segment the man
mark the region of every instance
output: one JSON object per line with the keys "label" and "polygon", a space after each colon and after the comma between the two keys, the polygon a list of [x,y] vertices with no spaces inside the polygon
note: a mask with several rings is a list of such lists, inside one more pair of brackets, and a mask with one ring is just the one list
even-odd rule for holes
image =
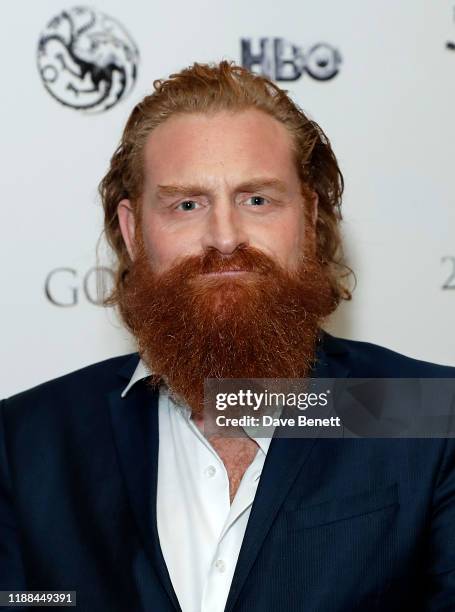
{"label": "man", "polygon": [[117,280],[111,300],[136,338],[140,355],[115,358],[89,367],[10,398],[2,403],[0,467],[0,590],[76,590],[79,611],[254,611],[455,610],[455,449],[451,440],[282,438],[238,437],[204,436],[204,380],[208,378],[329,378],[454,377],[454,369],[413,360],[369,344],[336,339],[321,331],[322,322],[350,292],[345,288],[339,229],[342,178],[333,151],[321,130],[274,83],[223,61],[216,66],[195,65],[155,85],[155,91],[134,108],[101,186],[107,237],[117,256]]}

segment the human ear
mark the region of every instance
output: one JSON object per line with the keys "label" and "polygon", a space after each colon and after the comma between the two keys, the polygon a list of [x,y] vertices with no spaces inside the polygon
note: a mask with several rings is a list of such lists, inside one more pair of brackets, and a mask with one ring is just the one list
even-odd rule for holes
{"label": "human ear", "polygon": [[134,260],[135,256],[135,234],[136,228],[134,212],[133,208],[129,199],[123,199],[118,203],[117,212],[120,228],[124,242],[131,260]]}
{"label": "human ear", "polygon": [[312,228],[316,231],[316,227],[318,216],[318,209],[319,197],[317,192],[311,192],[311,196],[308,198],[309,216]]}
{"label": "human ear", "polygon": [[317,193],[313,191],[310,191],[305,194],[305,234],[308,253],[316,254],[317,236],[318,206],[319,202],[319,198]]}

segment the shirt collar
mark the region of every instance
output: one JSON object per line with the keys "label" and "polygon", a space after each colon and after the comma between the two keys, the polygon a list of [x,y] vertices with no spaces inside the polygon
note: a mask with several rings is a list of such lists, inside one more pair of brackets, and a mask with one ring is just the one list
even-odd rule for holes
{"label": "shirt collar", "polygon": [[143,361],[141,358],[134,372],[127,385],[121,393],[121,397],[124,398],[132,387],[138,382],[151,375],[152,373],[151,371]]}
{"label": "shirt collar", "polygon": [[[146,365],[144,361],[140,359],[127,385],[123,390],[120,397],[124,399],[132,387],[138,382],[149,376],[154,372]],[[245,432],[250,438],[255,440],[263,452],[266,454],[271,441],[271,437],[259,437],[255,436],[251,429],[247,427],[243,428]],[[191,414],[189,407],[179,404],[173,401],[175,407],[189,422]]]}

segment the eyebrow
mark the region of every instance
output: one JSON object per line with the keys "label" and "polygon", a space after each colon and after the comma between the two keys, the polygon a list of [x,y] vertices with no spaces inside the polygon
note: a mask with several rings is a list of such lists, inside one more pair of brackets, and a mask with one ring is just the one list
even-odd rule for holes
{"label": "eyebrow", "polygon": [[[188,196],[192,195],[210,193],[211,190],[199,184],[190,184],[186,185],[182,184],[177,184],[173,185],[158,185],[156,191],[157,198],[163,198],[167,196]],[[286,193],[288,190],[285,182],[275,178],[254,178],[236,186],[235,191],[240,192],[254,192],[266,188],[270,188],[282,193]]]}

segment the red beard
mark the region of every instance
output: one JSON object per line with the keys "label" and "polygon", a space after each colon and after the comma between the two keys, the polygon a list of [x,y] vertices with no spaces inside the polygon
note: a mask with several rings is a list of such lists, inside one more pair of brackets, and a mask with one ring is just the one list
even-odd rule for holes
{"label": "red beard", "polygon": [[[153,373],[152,383],[166,382],[171,392],[191,406],[193,417],[203,415],[204,378],[305,378],[314,365],[315,351],[319,327],[323,319],[335,309],[337,304],[332,293],[325,268],[313,259],[303,258],[297,273],[291,274],[262,252],[252,247],[239,248],[229,257],[212,248],[199,256],[190,256],[182,259],[166,272],[159,274],[153,272],[142,245],[128,275],[120,302],[121,314],[137,340],[140,354]],[[245,270],[249,273],[232,276],[207,276],[207,273],[233,269]]]}

